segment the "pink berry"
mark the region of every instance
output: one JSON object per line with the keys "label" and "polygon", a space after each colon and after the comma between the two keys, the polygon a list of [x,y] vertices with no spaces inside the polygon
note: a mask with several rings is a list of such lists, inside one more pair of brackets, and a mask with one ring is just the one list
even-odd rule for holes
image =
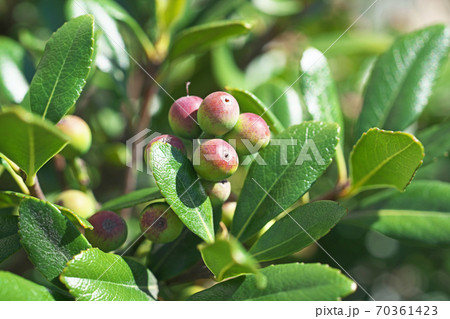
{"label": "pink berry", "polygon": [[110,251],[115,250],[121,246],[125,241],[127,237],[127,226],[125,220],[117,214],[111,211],[99,211],[88,219],[94,228],[93,230],[86,229],[85,236],[92,245],[104,251]]}
{"label": "pink berry", "polygon": [[252,113],[244,113],[240,115],[234,128],[223,137],[232,144],[235,142],[237,152],[240,156],[253,154],[267,146],[270,140],[270,129],[262,117]]}
{"label": "pink berry", "polygon": [[236,123],[238,119],[240,111],[238,103],[234,97],[228,93],[219,91],[210,94],[204,99],[199,108],[197,117],[199,125],[204,132],[216,136],[220,136],[226,133],[232,129]]}
{"label": "pink berry", "polygon": [[199,176],[206,180],[213,181],[221,181],[233,175],[239,166],[239,159],[237,154],[233,147],[222,139],[211,139],[201,144],[194,152],[193,161],[194,167]]}
{"label": "pink berry", "polygon": [[197,119],[197,114],[199,107],[202,102],[202,98],[195,96],[186,96],[178,99],[173,103],[170,109],[169,114],[169,123],[171,127],[175,134],[184,138],[193,139],[199,137],[202,132],[198,124]]}

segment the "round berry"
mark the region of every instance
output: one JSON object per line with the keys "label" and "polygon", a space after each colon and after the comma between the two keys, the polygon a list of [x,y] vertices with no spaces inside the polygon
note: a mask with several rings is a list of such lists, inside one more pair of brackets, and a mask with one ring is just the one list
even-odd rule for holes
{"label": "round berry", "polygon": [[111,211],[99,211],[88,219],[94,228],[93,230],[86,229],[85,236],[92,245],[106,252],[115,250],[121,246],[126,241],[127,235],[127,226],[125,220],[117,214]]}
{"label": "round berry", "polygon": [[212,139],[200,144],[194,152],[193,161],[194,167],[199,176],[206,180],[218,182],[229,177],[235,173],[239,165],[239,159],[237,154],[233,147],[222,139]]}
{"label": "round berry", "polygon": [[63,192],[57,197],[55,202],[56,204],[67,208],[73,211],[79,216],[83,218],[88,218],[92,216],[95,212],[96,208],[96,204],[94,200],[84,192],[77,190],[68,190]]}
{"label": "round berry", "polygon": [[229,202],[225,202],[222,206],[222,220],[227,227],[231,227],[232,222],[234,215],[236,209],[237,203],[236,201],[227,201]]}
{"label": "round berry", "polygon": [[238,103],[234,97],[228,93],[219,91],[210,94],[204,99],[199,108],[197,116],[199,125],[204,132],[216,136],[220,136],[231,130],[235,125],[238,119],[240,111]]}
{"label": "round berry", "polygon": [[228,180],[224,180],[217,182],[213,182],[205,180],[201,181],[206,193],[209,197],[213,206],[217,206],[222,204],[227,200],[231,193],[231,185],[229,181]]}
{"label": "round berry", "polygon": [[91,131],[88,125],[84,120],[77,116],[73,115],[67,115],[62,118],[56,125],[59,129],[69,137],[69,144],[63,149],[62,154],[66,157],[70,159],[84,154],[88,151],[91,145],[92,140],[92,136]]}
{"label": "round berry", "polygon": [[140,228],[146,238],[155,243],[167,243],[176,239],[182,232],[184,225],[173,211],[167,203],[154,203],[147,206],[142,212],[140,216]]}
{"label": "round berry", "polygon": [[223,137],[232,144],[235,142],[237,153],[242,156],[253,154],[267,146],[270,140],[270,131],[269,127],[262,117],[252,113],[245,113],[241,114],[234,128]]}
{"label": "round berry", "polygon": [[173,103],[170,109],[169,114],[169,122],[170,126],[176,135],[180,136],[184,138],[191,139],[198,138],[202,132],[198,124],[197,119],[197,114],[199,107],[202,102],[202,98],[195,96],[186,96],[178,99]]}

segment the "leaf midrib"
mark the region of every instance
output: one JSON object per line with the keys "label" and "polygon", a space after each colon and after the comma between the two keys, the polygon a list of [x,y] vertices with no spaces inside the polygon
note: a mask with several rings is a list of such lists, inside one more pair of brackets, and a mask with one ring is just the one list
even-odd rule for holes
{"label": "leaf midrib", "polygon": [[[283,295],[287,293],[294,292],[302,292],[307,289],[308,293],[311,290],[320,289],[335,288],[334,282],[332,283],[325,283],[318,285],[311,284],[309,285],[301,286],[301,288],[296,287],[294,288],[289,289],[285,289],[282,291],[275,292],[273,293],[269,293],[265,295],[255,297],[246,299],[244,299],[249,301],[254,300],[258,300],[261,298],[266,298],[272,296]],[[340,297],[338,296],[337,295],[336,300]],[[329,289],[330,291],[333,289]],[[335,289],[332,290],[335,291]]]}
{"label": "leaf midrib", "polygon": [[[210,242],[214,241],[214,238],[210,232],[208,227],[200,211],[197,207],[194,207],[195,212],[196,212],[200,219],[206,231],[208,238],[212,241]],[[185,194],[181,195],[183,196],[187,194],[192,204],[194,204],[194,201],[192,197],[181,179],[178,178],[178,179],[182,184],[185,189]],[[191,187],[200,180],[199,179],[198,177],[195,182],[190,186],[188,187]],[[176,199],[180,202],[182,201],[178,198]]]}
{"label": "leaf midrib", "polygon": [[[297,234],[291,237],[287,240],[279,243],[263,250],[261,250],[256,253],[252,254],[253,257],[255,257],[262,254],[277,248],[286,244],[290,243],[296,239],[301,235],[305,233],[305,231],[301,230]],[[312,240],[310,236],[309,238],[312,242],[313,241],[317,239]],[[318,224],[317,222],[314,226]],[[301,247],[300,249],[302,249]]]}
{"label": "leaf midrib", "polygon": [[84,25],[80,24],[76,32],[75,36],[71,39],[71,43],[70,47],[67,51],[63,60],[63,64],[61,66],[54,84],[43,113],[42,118],[46,118],[47,113],[53,97],[54,93],[59,82],[60,77],[67,61],[67,59],[73,48],[75,41],[78,37],[81,28]]}
{"label": "leaf midrib", "polygon": [[402,79],[401,86],[400,86],[389,110],[384,119],[383,123],[386,123],[386,119],[390,116],[395,106],[399,104],[399,96],[405,89],[405,83],[406,83],[408,79],[410,74],[413,73],[413,70],[417,69],[417,65],[424,60],[423,56],[424,56],[426,51],[428,51],[428,47],[431,42],[435,41],[435,37],[439,37],[443,34],[440,31],[439,33],[433,34],[428,38],[426,42],[423,46],[419,51],[411,66],[406,73],[406,76]]}
{"label": "leaf midrib", "polygon": [[354,184],[352,188],[355,189],[360,188],[366,182],[376,174],[380,169],[384,167],[384,165],[391,161],[391,160],[399,155],[415,144],[414,140],[408,144],[408,145],[396,152],[386,158],[372,170],[363,178],[358,182],[359,183]]}
{"label": "leaf midrib", "polygon": [[[429,44],[435,37],[441,34],[432,34],[423,44],[419,50],[418,50],[416,55],[411,63],[409,68],[404,73],[401,79],[398,83],[399,83],[392,95],[392,98],[389,99],[389,103],[387,103],[387,112],[384,112],[384,116],[380,120],[378,126],[381,127],[385,124],[388,117],[390,116],[395,105],[398,104],[399,95],[403,90],[406,82],[413,70],[415,70],[417,63],[423,60],[422,57],[423,54]],[[407,51],[405,45],[401,46]]]}
{"label": "leaf midrib", "polygon": [[[279,181],[286,171],[295,163],[297,158],[294,158],[286,167],[281,173],[277,175],[277,178],[268,190],[262,189],[264,191],[264,195],[258,203],[254,210],[252,212],[247,219],[243,226],[242,225],[240,232],[235,237],[239,239],[247,227],[250,222],[250,221],[256,213],[259,208],[266,198],[267,198],[271,191]],[[309,127],[306,128],[305,139],[303,140],[307,141],[308,137],[309,129]],[[298,156],[301,151],[301,149],[300,149],[297,155]],[[283,208],[284,211],[287,208]],[[256,183],[255,179],[253,181]],[[299,197],[301,196],[303,195],[299,195]],[[261,188],[259,185],[258,186]]]}
{"label": "leaf midrib", "polygon": [[445,212],[433,211],[410,210],[394,209],[381,209],[379,210],[372,210],[368,211],[356,212],[343,219],[343,221],[348,220],[356,220],[371,217],[385,216],[390,217],[404,216],[423,217],[450,217],[450,213]]}
{"label": "leaf midrib", "polygon": [[[74,279],[78,281],[82,281],[87,282],[91,284],[95,284],[99,285],[103,284],[107,284],[120,287],[129,289],[139,293],[150,299],[154,299],[152,297],[141,290],[141,288],[144,289],[148,289],[152,287],[153,286],[142,286],[125,284],[109,281],[97,279],[87,278],[68,276],[67,276],[62,275],[67,284],[67,280]],[[71,289],[82,289],[78,287],[75,288],[75,287]]]}

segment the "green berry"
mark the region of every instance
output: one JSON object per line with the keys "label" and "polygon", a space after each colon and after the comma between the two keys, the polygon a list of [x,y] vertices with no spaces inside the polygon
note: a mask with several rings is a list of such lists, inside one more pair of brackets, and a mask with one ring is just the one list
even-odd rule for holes
{"label": "green berry", "polygon": [[77,116],[73,115],[67,115],[62,118],[57,124],[58,128],[69,137],[69,144],[63,149],[62,154],[66,157],[70,159],[85,154],[90,148],[92,140],[92,136],[91,131],[88,125],[84,120]]}
{"label": "green berry", "polygon": [[209,197],[213,206],[217,206],[223,204],[229,197],[231,193],[231,185],[229,181],[225,180],[217,182],[213,182],[205,180],[201,181],[206,193]]}
{"label": "green berry", "polygon": [[128,149],[125,144],[121,143],[112,143],[114,144],[107,145],[103,151],[105,163],[112,166],[119,168],[124,168],[122,167],[126,166],[127,157],[132,155]]}
{"label": "green berry", "polygon": [[154,203],[147,206],[142,212],[140,216],[140,224],[141,230],[146,238],[155,243],[167,243],[176,239],[182,232],[184,225],[173,211],[167,203]]}
{"label": "green berry", "polygon": [[237,203],[236,201],[228,201],[230,202],[225,202],[222,206],[222,220],[227,227],[231,227],[232,222],[234,215],[236,209]]}
{"label": "green berry", "polygon": [[127,226],[125,220],[117,214],[111,211],[99,211],[88,219],[94,228],[93,230],[86,229],[85,236],[92,245],[106,252],[115,250],[121,246],[126,241],[127,235]]}
{"label": "green berry", "polygon": [[170,126],[176,135],[189,139],[197,138],[201,135],[201,130],[197,122],[197,112],[202,101],[201,97],[193,96],[186,96],[178,99],[173,103],[170,109],[169,114],[169,122]]}
{"label": "green berry", "polygon": [[[245,113],[241,114],[234,128],[223,137],[231,143],[235,142],[237,152],[241,156],[249,155],[258,151],[267,146],[270,140],[270,131],[269,127],[262,117],[252,113]],[[247,146],[243,143],[247,143]]]}
{"label": "green berry", "polygon": [[63,192],[57,197],[55,202],[56,204],[67,208],[73,211],[79,216],[83,218],[88,218],[92,216],[95,212],[96,208],[96,204],[94,200],[84,192],[77,190],[68,190]]}
{"label": "green berry", "polygon": [[199,107],[197,117],[199,125],[204,132],[216,136],[220,136],[231,130],[235,125],[238,119],[240,111],[238,103],[233,96],[225,92],[214,92],[207,96],[203,101]]}
{"label": "green berry", "polygon": [[229,177],[235,173],[239,165],[239,159],[237,154],[233,147],[222,139],[211,139],[199,145],[194,152],[193,161],[194,167],[199,176],[206,180],[218,182]]}

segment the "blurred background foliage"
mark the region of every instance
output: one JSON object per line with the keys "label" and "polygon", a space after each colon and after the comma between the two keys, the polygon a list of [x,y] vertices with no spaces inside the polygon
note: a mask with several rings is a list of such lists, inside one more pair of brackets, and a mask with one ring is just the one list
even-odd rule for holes
{"label": "blurred background foliage", "polygon": [[[373,4],[373,0],[192,0],[171,2],[177,10],[167,11],[167,1],[136,0],[132,1],[116,0],[136,21],[154,44],[159,54],[149,61],[136,34],[133,24],[104,17],[96,20],[111,37],[104,37],[100,29],[95,30],[98,49],[95,64],[75,111],[89,123],[93,132],[93,147],[85,157],[94,193],[100,203],[134,189],[152,186],[152,181],[144,172],[130,178],[126,164],[126,140],[135,134],[143,116],[148,118],[150,130],[167,133],[171,131],[166,117],[172,101],[171,97],[153,83],[148,75],[153,76],[174,99],[185,95],[185,81],[191,81],[190,93],[203,97],[214,90],[222,90],[225,86],[248,89],[269,105],[284,124],[294,124],[305,120],[298,83],[300,58],[306,47],[313,46],[325,53],[337,84],[345,119],[346,153],[350,152],[354,124],[360,110],[365,84],[376,57],[388,48],[395,36],[432,24],[450,22],[450,2],[446,0],[379,0],[365,15],[359,16]],[[450,300],[450,250],[446,248],[432,248],[406,244],[373,232],[365,232],[339,225],[321,241],[322,246],[377,300]],[[19,1],[0,0],[0,41],[12,39],[19,44],[14,56],[23,64],[24,78],[10,78],[25,84],[30,81],[43,51],[45,42],[55,30],[76,13],[68,9],[70,1],[52,0]],[[219,43],[201,53],[184,55],[173,59],[163,59],[172,38],[187,28],[219,20],[241,20],[253,26],[250,33]],[[434,94],[417,124],[407,130],[413,133],[422,128],[448,120],[450,116],[450,62],[446,63],[435,86]],[[49,162],[39,173],[41,186],[47,194],[58,194],[64,187],[77,188],[77,184],[62,185],[54,169],[55,162]],[[416,179],[434,179],[450,182],[450,161],[448,157],[419,170]],[[339,269],[335,262],[314,245],[283,261],[323,262]],[[312,198],[334,187],[336,170],[332,165],[311,191]],[[29,264],[15,265],[18,256],[3,263],[0,267],[32,278],[36,274],[26,274]],[[8,174],[1,174],[0,190],[18,190]],[[129,222],[131,240],[140,231],[132,217]],[[368,297],[359,288],[349,299],[365,301]],[[0,102],[20,102],[20,97],[0,96]],[[371,192],[358,196],[346,205],[350,207],[366,196]],[[185,286],[180,286],[182,299]],[[242,173],[233,179],[242,179]],[[235,190],[240,186],[236,180]]]}

